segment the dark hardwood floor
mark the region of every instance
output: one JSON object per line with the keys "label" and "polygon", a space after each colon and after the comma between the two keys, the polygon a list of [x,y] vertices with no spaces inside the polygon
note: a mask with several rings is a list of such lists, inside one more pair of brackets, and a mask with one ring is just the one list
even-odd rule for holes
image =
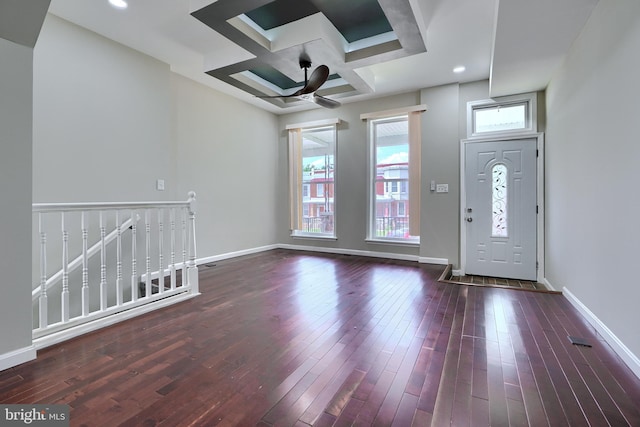
{"label": "dark hardwood floor", "polygon": [[[200,269],[200,297],[40,351],[37,360],[0,372],[0,403],[60,403],[71,405],[71,426],[310,426],[451,426],[640,426],[640,382],[561,295],[438,283],[444,267],[357,257],[325,255],[277,250],[221,262]],[[594,346],[585,348],[570,344],[567,335],[584,337]]]}

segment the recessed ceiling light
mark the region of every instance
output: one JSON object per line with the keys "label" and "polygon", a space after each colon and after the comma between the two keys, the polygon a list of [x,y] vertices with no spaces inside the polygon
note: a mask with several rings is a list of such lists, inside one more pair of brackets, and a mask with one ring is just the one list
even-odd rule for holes
{"label": "recessed ceiling light", "polygon": [[109,3],[114,7],[120,9],[126,9],[128,5],[126,1],[122,0],[109,0]]}
{"label": "recessed ceiling light", "polygon": [[461,73],[465,71],[467,69],[463,66],[458,66],[453,69],[454,74],[455,73]]}

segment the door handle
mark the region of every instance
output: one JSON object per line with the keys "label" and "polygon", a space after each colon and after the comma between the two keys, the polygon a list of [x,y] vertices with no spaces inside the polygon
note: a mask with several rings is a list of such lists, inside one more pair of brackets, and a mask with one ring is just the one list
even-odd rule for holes
{"label": "door handle", "polygon": [[471,222],[474,220],[470,217],[467,217],[466,220],[467,222]]}

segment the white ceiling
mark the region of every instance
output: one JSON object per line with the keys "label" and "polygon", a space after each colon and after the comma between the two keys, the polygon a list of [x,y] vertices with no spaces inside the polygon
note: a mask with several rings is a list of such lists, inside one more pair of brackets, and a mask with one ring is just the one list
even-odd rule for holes
{"label": "white ceiling", "polygon": [[[409,0],[428,52],[366,66],[354,70],[364,79],[373,83],[374,92],[339,99],[342,103],[405,92],[449,83],[473,81],[490,78],[492,97],[544,89],[588,18],[597,0]],[[207,70],[251,59],[252,55],[196,19],[190,13],[214,2],[210,0],[128,0],[129,6],[126,10],[118,10],[110,6],[107,0],[52,0],[48,12],[169,64],[172,71],[277,114],[317,107],[314,103],[284,110],[206,74]],[[456,74],[451,70],[460,65],[467,67],[464,73]]]}

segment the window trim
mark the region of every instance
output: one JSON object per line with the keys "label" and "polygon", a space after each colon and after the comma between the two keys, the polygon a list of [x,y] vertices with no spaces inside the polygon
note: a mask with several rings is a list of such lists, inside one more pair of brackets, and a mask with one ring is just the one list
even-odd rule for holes
{"label": "window trim", "polygon": [[[294,238],[305,238],[327,240],[337,240],[336,215],[336,210],[337,190],[336,186],[337,180],[337,166],[338,162],[337,155],[337,126],[342,120],[335,118],[304,123],[289,125],[285,127],[288,132],[288,143],[289,147],[288,151],[289,161],[289,184],[290,194],[289,198],[290,220],[290,236]],[[297,183],[295,186],[292,176],[294,174],[302,173],[301,165],[294,164],[292,158],[291,160],[293,141],[291,136],[299,132],[301,136],[303,132],[321,128],[330,128],[333,133],[333,229],[332,233],[322,233],[308,232],[298,229],[293,223],[298,223],[302,216],[302,208],[297,214],[295,204],[302,203],[304,199],[302,196],[303,189],[297,189]],[[303,150],[301,145],[299,148],[299,155],[302,156]],[[311,188],[309,188],[309,196],[311,196]],[[301,180],[302,188],[304,183]]]}
{"label": "window trim", "polygon": [[[467,102],[467,139],[474,139],[509,135],[530,134],[537,131],[537,93],[533,92],[522,94]],[[516,106],[519,105],[525,105],[525,127],[520,129],[513,129],[496,131],[476,132],[475,127],[475,111],[480,110],[501,107]]]}
{"label": "window trim", "polygon": [[[375,131],[373,125],[375,123],[394,121],[400,119],[407,121],[409,133],[412,126],[411,118],[412,113],[421,113],[426,111],[426,105],[420,105],[416,106],[403,108],[374,113],[362,114],[361,119],[368,119],[367,128],[368,141],[367,145],[368,155],[368,194],[367,231],[367,236],[364,242],[373,243],[390,244],[412,246],[420,246],[420,235],[414,239],[409,239],[394,237],[379,237],[375,235],[375,227],[374,222],[377,215],[376,204],[376,191],[377,167],[375,145]],[[419,151],[421,147],[422,134],[419,129],[417,139],[418,159],[421,158]],[[420,207],[419,192],[416,198],[418,209]],[[413,174],[409,170],[409,176],[408,181],[409,183]],[[420,179],[418,174],[417,181],[419,187]],[[418,167],[420,167],[420,160],[418,160]],[[420,123],[418,118],[417,126]],[[411,202],[411,195],[409,198]]]}

